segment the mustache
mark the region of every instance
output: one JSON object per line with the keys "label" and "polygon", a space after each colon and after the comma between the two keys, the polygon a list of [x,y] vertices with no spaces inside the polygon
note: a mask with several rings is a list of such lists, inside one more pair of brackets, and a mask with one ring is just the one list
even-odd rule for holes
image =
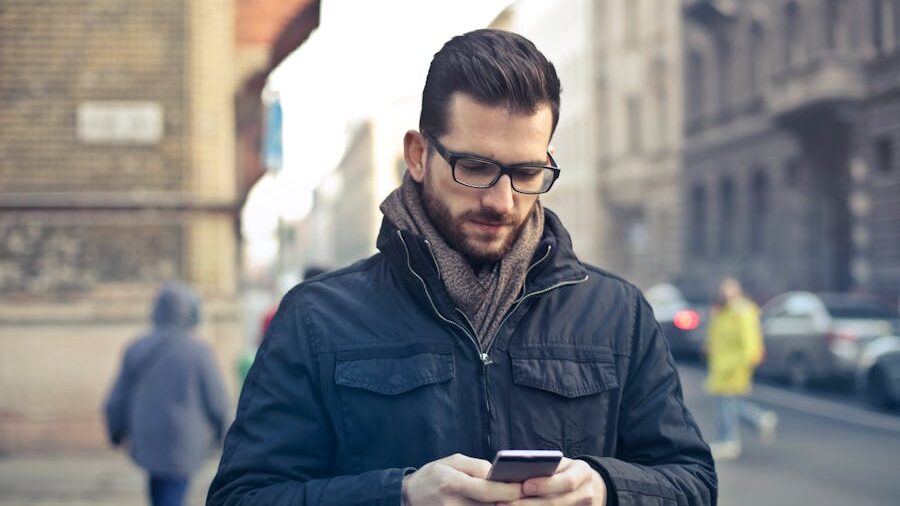
{"label": "mustache", "polygon": [[514,214],[503,214],[490,209],[482,209],[477,211],[469,211],[463,214],[462,218],[466,220],[476,221],[493,225],[514,225],[516,222]]}

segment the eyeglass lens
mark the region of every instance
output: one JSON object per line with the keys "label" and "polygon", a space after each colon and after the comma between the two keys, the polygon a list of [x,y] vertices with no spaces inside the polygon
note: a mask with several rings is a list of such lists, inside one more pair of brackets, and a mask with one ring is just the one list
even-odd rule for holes
{"label": "eyeglass lens", "polygon": [[[462,157],[456,160],[455,169],[455,179],[462,184],[478,187],[488,187],[495,183],[501,171],[501,167],[497,164],[482,160]],[[543,167],[521,166],[509,170],[512,187],[517,191],[528,193],[535,193],[545,191],[553,179],[553,171]]]}

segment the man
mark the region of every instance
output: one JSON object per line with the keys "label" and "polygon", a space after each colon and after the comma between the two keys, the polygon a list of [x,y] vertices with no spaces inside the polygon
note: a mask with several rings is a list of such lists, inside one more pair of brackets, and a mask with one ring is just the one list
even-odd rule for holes
{"label": "man", "polygon": [[117,446],[128,440],[133,460],[148,472],[150,503],[155,506],[181,506],[188,489],[190,478],[203,464],[213,444],[218,444],[224,434],[229,408],[228,398],[212,353],[208,346],[190,335],[199,321],[199,301],[188,285],[172,282],[161,289],[155,301],[152,312],[153,332],[130,345],[125,353],[121,369],[106,404],[106,420],[110,441]]}
{"label": "man", "polygon": [[766,411],[746,399],[752,388],[752,378],[755,369],[763,359],[764,349],[759,319],[759,309],[753,302],[744,296],[740,282],[732,277],[721,280],[719,287],[719,297],[722,305],[710,321],[707,346],[708,364],[707,390],[717,397],[718,431],[719,440],[711,446],[716,460],[732,460],[738,458],[742,452],[740,432],[741,419],[755,428],[764,443],[771,444],[774,440],[778,417],[773,411]]}
{"label": "man", "polygon": [[[401,186],[381,206],[385,216],[378,241],[380,254],[295,287],[284,299],[250,373],[208,500],[209,504],[547,504],[715,504],[716,478],[708,448],[682,402],[678,379],[661,333],[639,291],[616,277],[577,261],[568,234],[554,214],[542,208],[539,198],[561,174],[547,148],[558,120],[560,84],[552,64],[525,38],[501,31],[479,30],[452,39],[434,57],[424,86],[419,130],[406,132],[403,144],[408,171]],[[566,455],[553,476],[509,484],[486,480],[491,458],[501,449],[558,449]]]}

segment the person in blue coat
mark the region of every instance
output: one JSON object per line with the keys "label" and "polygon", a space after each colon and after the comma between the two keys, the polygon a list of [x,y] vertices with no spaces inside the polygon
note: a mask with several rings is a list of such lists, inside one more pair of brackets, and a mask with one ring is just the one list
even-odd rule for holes
{"label": "person in blue coat", "polygon": [[148,473],[150,503],[155,506],[181,505],[188,490],[191,475],[199,469],[213,446],[221,443],[228,419],[229,405],[228,397],[211,349],[192,335],[199,321],[199,300],[190,287],[181,283],[172,283],[164,286],[157,295],[152,311],[152,331],[129,345],[124,355],[121,369],[105,404],[107,431],[111,443],[116,446],[128,445],[133,460]]}

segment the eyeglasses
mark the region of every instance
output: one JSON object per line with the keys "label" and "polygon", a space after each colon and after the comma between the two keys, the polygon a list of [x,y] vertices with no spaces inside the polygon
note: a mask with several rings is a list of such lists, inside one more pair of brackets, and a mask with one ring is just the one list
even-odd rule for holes
{"label": "eyeglasses", "polygon": [[422,133],[431,143],[439,154],[450,165],[454,181],[465,186],[475,188],[489,188],[495,185],[502,175],[507,175],[511,182],[512,189],[522,194],[540,194],[549,191],[561,172],[551,154],[547,153],[551,166],[528,164],[505,165],[490,159],[469,155],[462,155],[450,151],[428,133],[423,131]]}

